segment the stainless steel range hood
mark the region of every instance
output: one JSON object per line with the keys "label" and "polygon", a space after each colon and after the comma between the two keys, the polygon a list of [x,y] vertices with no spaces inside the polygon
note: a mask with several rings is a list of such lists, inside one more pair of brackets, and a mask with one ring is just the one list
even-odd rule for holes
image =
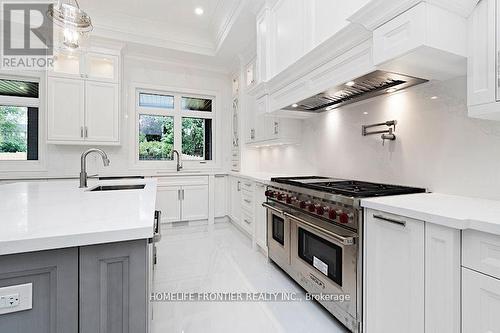
{"label": "stainless steel range hood", "polygon": [[423,83],[429,80],[378,70],[341,85],[332,88],[326,91],[283,108],[283,110],[313,112],[317,113],[337,108],[345,105],[354,103],[380,95],[393,92]]}

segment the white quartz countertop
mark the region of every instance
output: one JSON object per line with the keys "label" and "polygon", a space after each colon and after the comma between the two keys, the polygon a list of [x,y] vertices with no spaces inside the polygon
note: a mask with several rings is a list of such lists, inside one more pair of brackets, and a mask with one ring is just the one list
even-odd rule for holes
{"label": "white quartz countertop", "polygon": [[[154,215],[156,195],[156,179],[138,179],[134,180],[105,181],[89,180],[89,188],[79,189],[79,181],[25,182],[4,185],[0,185],[0,255],[86,245],[149,238],[153,236]],[[145,189],[93,192],[87,191],[99,184],[145,184]]]}
{"label": "white quartz countertop", "polygon": [[462,230],[471,229],[500,235],[500,201],[466,197],[435,193],[423,193],[415,194],[393,196],[365,199],[360,202],[363,207],[408,217],[449,227]]}

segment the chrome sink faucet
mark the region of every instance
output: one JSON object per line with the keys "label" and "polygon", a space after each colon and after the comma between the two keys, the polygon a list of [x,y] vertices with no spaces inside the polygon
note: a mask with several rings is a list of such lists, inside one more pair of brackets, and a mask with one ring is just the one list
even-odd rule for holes
{"label": "chrome sink faucet", "polygon": [[86,161],[86,157],[91,153],[95,152],[101,155],[103,162],[103,163],[105,167],[109,166],[110,162],[108,158],[106,153],[102,150],[97,148],[91,148],[82,153],[81,158],[81,162],[80,183],[80,188],[86,188],[87,186],[87,182]]}
{"label": "chrome sink faucet", "polygon": [[173,150],[173,155],[176,155],[177,159],[176,169],[178,173],[183,167],[182,164],[180,160],[180,155],[178,151],[177,150]]}

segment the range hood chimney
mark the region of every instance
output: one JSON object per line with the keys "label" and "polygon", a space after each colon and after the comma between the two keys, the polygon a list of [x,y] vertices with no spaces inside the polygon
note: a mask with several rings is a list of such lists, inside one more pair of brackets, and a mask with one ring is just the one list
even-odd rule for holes
{"label": "range hood chimney", "polygon": [[357,102],[387,93],[393,92],[423,83],[429,81],[424,79],[378,70],[341,85],[332,88],[328,90],[283,108],[283,110],[311,112],[319,113]]}

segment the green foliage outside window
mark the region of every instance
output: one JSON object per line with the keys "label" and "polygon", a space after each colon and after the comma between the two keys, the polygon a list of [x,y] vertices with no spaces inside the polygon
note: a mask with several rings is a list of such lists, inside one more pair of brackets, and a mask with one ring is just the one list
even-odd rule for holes
{"label": "green foliage outside window", "polygon": [[0,106],[0,153],[12,153],[27,152],[27,107],[7,106]]}

